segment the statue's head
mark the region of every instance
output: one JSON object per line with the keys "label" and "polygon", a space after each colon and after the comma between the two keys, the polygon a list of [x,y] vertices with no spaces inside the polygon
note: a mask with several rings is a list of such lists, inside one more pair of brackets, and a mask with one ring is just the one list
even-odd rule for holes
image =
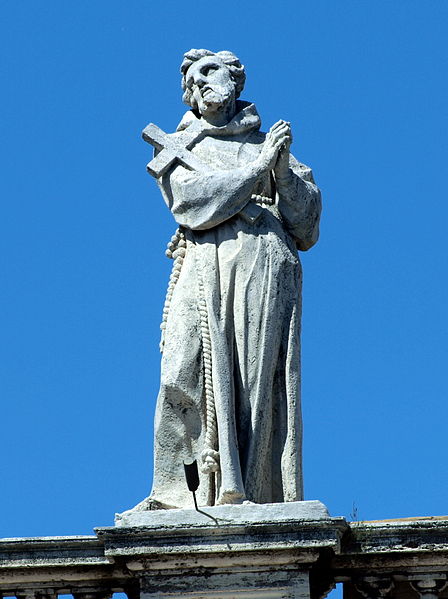
{"label": "statue's head", "polygon": [[238,98],[243,89],[246,78],[244,68],[239,59],[232,53],[228,51],[213,52],[205,49],[193,49],[185,54],[181,66],[183,97],[183,101],[197,111],[203,114]]}

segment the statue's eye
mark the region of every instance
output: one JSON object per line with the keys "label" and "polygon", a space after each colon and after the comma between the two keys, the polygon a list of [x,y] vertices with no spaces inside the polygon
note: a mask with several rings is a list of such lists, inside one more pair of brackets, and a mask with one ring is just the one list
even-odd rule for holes
{"label": "statue's eye", "polygon": [[202,73],[206,76],[210,75],[212,73],[217,70],[218,67],[214,66],[207,66],[203,68]]}

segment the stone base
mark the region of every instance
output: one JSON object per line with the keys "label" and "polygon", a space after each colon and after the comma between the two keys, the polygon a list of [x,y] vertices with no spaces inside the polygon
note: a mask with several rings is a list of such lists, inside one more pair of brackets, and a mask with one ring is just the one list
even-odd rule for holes
{"label": "stone base", "polygon": [[[322,565],[340,551],[340,540],[347,526],[342,518],[331,519],[325,506],[319,500],[289,503],[228,505],[184,510],[129,511],[117,516],[115,527],[97,529],[98,536],[104,544],[106,557],[118,562],[140,579],[141,599],[235,599],[239,597],[247,599],[319,599],[332,585],[321,573]],[[312,592],[313,584],[319,591]]]}
{"label": "stone base", "polygon": [[129,510],[121,514],[115,514],[115,526],[120,527],[183,527],[208,525],[213,524],[226,525],[264,523],[309,520],[329,519],[330,515],[325,505],[318,500],[308,501],[268,504],[258,504],[248,503],[236,505],[227,505],[202,507],[197,510],[193,509],[181,509],[159,510],[137,511]]}

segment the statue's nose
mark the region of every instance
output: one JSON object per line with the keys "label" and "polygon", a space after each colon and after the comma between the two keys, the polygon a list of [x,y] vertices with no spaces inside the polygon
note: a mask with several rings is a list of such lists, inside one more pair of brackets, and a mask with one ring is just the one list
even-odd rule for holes
{"label": "statue's nose", "polygon": [[195,83],[198,87],[202,87],[204,85],[205,81],[204,77],[200,74],[198,74],[195,78]]}

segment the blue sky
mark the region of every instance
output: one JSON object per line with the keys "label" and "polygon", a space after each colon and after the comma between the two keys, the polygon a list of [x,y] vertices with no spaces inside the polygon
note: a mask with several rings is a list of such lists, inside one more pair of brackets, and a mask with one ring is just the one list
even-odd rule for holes
{"label": "blue sky", "polygon": [[352,517],[354,504],[359,520],[448,514],[446,427],[448,409],[447,158],[447,47],[448,3],[444,0],[312,0],[210,3],[149,0],[111,1],[6,0],[1,7],[1,199],[0,390],[3,445],[0,466],[0,536],[89,534],[94,526],[112,524],[114,512],[129,508],[147,495],[152,479],[152,420],[159,380],[159,321],[171,264],[163,250],[175,227],[152,179],[144,171],[152,150],[140,138],[142,128],[151,121],[172,132],[186,109],[182,103],[178,69],[183,53],[192,47],[233,50],[247,68],[247,86],[241,98],[256,102],[265,130],[281,117],[292,122],[294,135],[293,154],[312,167],[325,199],[320,243],[302,258],[304,270],[303,359],[304,466],[306,498],[324,501],[334,516]]}

